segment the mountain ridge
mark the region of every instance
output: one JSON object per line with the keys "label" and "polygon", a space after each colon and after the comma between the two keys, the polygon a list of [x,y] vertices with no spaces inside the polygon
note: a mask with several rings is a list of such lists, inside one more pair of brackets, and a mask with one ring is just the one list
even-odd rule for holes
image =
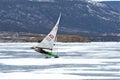
{"label": "mountain ridge", "polygon": [[120,12],[109,7],[104,4],[94,2],[90,2],[82,0],[53,0],[56,2],[42,2],[27,0],[0,0],[0,31],[22,32],[26,32],[39,33],[47,34],[52,28],[54,25],[60,12],[62,13],[62,18],[60,24],[60,28],[59,33],[62,34],[100,34],[107,33],[105,34],[115,33],[119,33],[120,31],[120,22],[118,16],[120,16]]}
{"label": "mountain ridge", "polygon": [[105,2],[100,2],[102,3],[112,7],[112,8],[116,9],[120,11],[120,1],[103,1]]}

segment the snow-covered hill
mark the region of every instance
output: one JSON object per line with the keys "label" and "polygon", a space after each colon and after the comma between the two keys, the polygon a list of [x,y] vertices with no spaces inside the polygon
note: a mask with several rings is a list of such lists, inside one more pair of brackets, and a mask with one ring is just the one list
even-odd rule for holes
{"label": "snow-covered hill", "polygon": [[120,1],[120,0],[90,0],[93,1],[101,2],[108,1]]}
{"label": "snow-covered hill", "polygon": [[23,32],[44,33],[48,33],[50,30],[54,25],[57,19],[60,12],[62,13],[62,18],[60,24],[60,28],[59,33],[72,34],[91,34],[110,33],[119,33],[120,31],[120,19],[119,21],[120,12],[104,4],[91,1],[79,0],[44,0],[46,1],[40,0],[0,0],[0,31],[4,31]]}
{"label": "snow-covered hill", "polygon": [[100,2],[107,5],[111,7],[120,11],[120,1],[103,1],[105,2]]}

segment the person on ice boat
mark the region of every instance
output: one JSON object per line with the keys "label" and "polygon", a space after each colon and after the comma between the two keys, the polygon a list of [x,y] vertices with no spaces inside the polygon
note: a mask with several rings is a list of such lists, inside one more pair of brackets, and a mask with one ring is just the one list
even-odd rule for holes
{"label": "person on ice boat", "polygon": [[60,23],[61,14],[60,14],[56,24],[48,35],[39,43],[37,47],[34,48],[35,50],[36,51],[43,54],[47,55],[48,58],[48,56],[51,57],[58,58],[58,55],[48,51],[46,51],[46,49],[49,50],[53,51],[52,50],[55,44],[57,32],[58,30],[59,21]]}
{"label": "person on ice boat", "polygon": [[58,55],[44,50],[44,49],[36,47],[35,50],[36,51],[42,54],[45,54],[46,55],[46,59],[47,58],[51,57],[58,58]]}

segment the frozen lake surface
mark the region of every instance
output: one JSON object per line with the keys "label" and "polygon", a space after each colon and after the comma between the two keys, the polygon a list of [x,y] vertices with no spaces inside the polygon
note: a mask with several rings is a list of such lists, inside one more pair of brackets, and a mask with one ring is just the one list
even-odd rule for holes
{"label": "frozen lake surface", "polygon": [[53,52],[58,54],[61,57],[59,58],[54,58],[46,59],[45,60],[44,55],[38,53],[31,49],[29,48],[36,45],[38,43],[0,43],[0,79],[87,79],[85,80],[91,79],[89,80],[96,79],[100,79],[117,80],[115,79],[120,80],[120,42],[94,42],[90,43],[56,43],[56,45],[54,48]]}

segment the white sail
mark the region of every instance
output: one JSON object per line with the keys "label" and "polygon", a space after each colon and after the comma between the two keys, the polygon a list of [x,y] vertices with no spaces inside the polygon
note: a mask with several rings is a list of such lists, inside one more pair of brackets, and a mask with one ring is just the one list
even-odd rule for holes
{"label": "white sail", "polygon": [[52,51],[54,44],[55,40],[56,42],[56,37],[57,33],[60,20],[61,16],[61,14],[60,14],[56,24],[55,25],[49,34],[39,43],[37,47],[39,47],[45,49],[51,49]]}

